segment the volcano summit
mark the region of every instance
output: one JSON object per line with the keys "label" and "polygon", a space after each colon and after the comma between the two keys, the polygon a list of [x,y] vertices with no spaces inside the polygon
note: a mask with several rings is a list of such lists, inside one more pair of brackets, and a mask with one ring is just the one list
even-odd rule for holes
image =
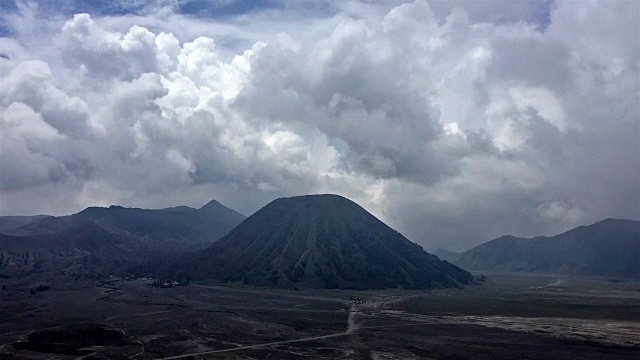
{"label": "volcano summit", "polygon": [[190,259],[173,266],[171,274],[201,280],[210,280],[261,286],[292,288],[384,289],[389,288],[421,289],[458,286],[469,283],[472,277],[469,273],[424,251],[420,246],[410,241],[352,201],[338,195],[311,195],[276,199],[245,220],[228,234]]}

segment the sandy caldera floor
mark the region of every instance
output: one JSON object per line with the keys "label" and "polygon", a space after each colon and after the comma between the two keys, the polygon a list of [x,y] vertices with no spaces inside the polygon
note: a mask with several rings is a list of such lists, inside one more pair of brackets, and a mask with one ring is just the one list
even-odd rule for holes
{"label": "sandy caldera floor", "polygon": [[370,359],[640,359],[640,282],[630,280],[542,275],[486,274],[489,279],[482,284],[456,289],[425,291],[388,290],[384,291],[277,290],[237,287],[194,285],[164,289],[148,286],[145,280],[115,281],[97,286],[71,290],[53,288],[32,295],[27,291],[18,289],[4,290],[0,304],[0,359]]}

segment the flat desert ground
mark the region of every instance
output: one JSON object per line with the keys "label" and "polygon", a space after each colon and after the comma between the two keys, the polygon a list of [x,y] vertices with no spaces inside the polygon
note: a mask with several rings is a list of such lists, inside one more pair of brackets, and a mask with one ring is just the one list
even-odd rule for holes
{"label": "flat desert ground", "polygon": [[284,290],[193,284],[184,287],[162,288],[147,286],[147,280],[117,280],[96,286],[72,290],[55,288],[31,295],[28,288],[12,287],[10,279],[0,279],[7,289],[0,292],[0,359],[360,359],[640,359],[640,282],[635,280],[546,275],[486,274],[489,278],[483,283],[462,288],[424,291],[392,290],[380,291]]}

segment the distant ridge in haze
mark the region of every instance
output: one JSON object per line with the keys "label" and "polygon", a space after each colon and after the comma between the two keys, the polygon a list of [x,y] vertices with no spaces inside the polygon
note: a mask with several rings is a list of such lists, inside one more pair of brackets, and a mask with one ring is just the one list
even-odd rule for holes
{"label": "distant ridge in haze", "polygon": [[44,215],[36,215],[34,216],[0,216],[0,232],[14,229],[37,221],[48,216]]}
{"label": "distant ridge in haze", "polygon": [[9,274],[44,272],[69,273],[67,269],[74,269],[74,276],[125,275],[130,271],[158,261],[169,261],[181,254],[202,249],[219,239],[246,218],[214,200],[199,209],[195,209],[183,206],[174,208],[153,210],[112,206],[108,208],[90,207],[72,215],[57,217],[51,216],[35,218],[19,217],[17,222],[12,218],[4,222],[10,225],[22,222],[27,224],[1,231],[0,240],[0,275]]}
{"label": "distant ridge in haze", "polygon": [[434,255],[435,255],[442,260],[444,260],[452,263],[456,263],[460,255],[460,253],[447,250],[445,249],[439,248],[434,251]]}
{"label": "distant ridge in haze", "polygon": [[468,270],[556,273],[630,277],[640,277],[640,221],[616,219],[607,219],[588,226],[581,226],[561,234],[550,237],[541,236],[532,238],[522,238],[511,236],[504,236],[480,245],[459,255],[456,264]]}
{"label": "distant ridge in haze", "polygon": [[61,217],[48,216],[19,227],[2,231],[4,235],[21,236],[28,236],[48,234],[52,234],[88,223],[94,223],[106,230],[128,237],[145,238],[152,242],[158,249],[186,251],[202,248],[223,236],[246,217],[231,209],[225,207],[217,201],[213,200],[199,209],[182,206],[164,209],[150,209],[130,208],[114,205],[107,208],[103,207],[89,207],[75,214]]}
{"label": "distant ridge in haze", "polygon": [[428,253],[383,223],[351,200],[335,195],[310,195],[275,200],[249,217],[224,237],[189,260],[174,265],[168,272],[177,276],[187,276],[199,280],[212,280],[224,282],[238,282],[255,286],[360,289],[372,289],[395,288],[419,289],[457,286],[471,282],[472,276],[465,271]]}

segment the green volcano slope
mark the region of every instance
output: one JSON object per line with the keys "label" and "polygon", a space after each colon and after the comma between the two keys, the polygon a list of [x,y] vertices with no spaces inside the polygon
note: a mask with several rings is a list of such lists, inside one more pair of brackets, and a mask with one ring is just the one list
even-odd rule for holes
{"label": "green volcano slope", "polygon": [[248,218],[220,240],[189,259],[174,265],[169,272],[174,276],[190,277],[196,280],[241,283],[258,286],[292,288],[296,287],[305,288],[376,289],[392,288],[421,289],[458,286],[472,282],[472,276],[467,272],[428,253],[382,222],[352,201],[336,195],[310,195],[275,200]]}

